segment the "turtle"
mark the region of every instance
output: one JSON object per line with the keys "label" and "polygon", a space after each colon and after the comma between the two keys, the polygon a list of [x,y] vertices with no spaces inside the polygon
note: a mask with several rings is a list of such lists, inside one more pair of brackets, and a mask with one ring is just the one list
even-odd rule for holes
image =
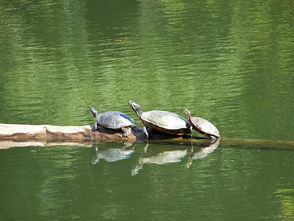
{"label": "turtle", "polygon": [[220,138],[220,134],[218,130],[212,123],[205,119],[198,117],[193,117],[190,112],[187,108],[184,108],[184,112],[186,115],[188,119],[191,126],[191,130],[193,128],[200,133],[208,137],[212,140],[215,140]]}
{"label": "turtle", "polygon": [[147,129],[151,128],[156,131],[175,135],[182,135],[189,134],[191,133],[190,126],[189,122],[184,118],[177,114],[167,111],[154,110],[146,112],[143,112],[140,105],[131,100],[129,100],[129,104],[131,107],[136,113],[141,120],[143,124],[144,125],[143,130],[147,138],[149,137],[149,133],[148,133]]}
{"label": "turtle", "polygon": [[99,125],[103,126],[105,128],[117,130],[122,130],[123,132],[123,136],[126,137],[131,133],[131,128],[136,126],[133,119],[128,116],[127,114],[117,111],[108,111],[104,113],[99,114],[97,110],[95,108],[91,107],[90,106],[90,110],[92,114],[96,119],[96,124],[95,122],[94,130],[97,130]]}

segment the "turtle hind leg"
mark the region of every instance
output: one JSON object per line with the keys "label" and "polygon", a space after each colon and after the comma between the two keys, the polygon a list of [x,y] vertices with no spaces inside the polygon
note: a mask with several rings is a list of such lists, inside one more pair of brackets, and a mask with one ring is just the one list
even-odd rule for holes
{"label": "turtle hind leg", "polygon": [[132,132],[131,127],[125,127],[123,128],[122,129],[123,133],[123,137],[128,137]]}

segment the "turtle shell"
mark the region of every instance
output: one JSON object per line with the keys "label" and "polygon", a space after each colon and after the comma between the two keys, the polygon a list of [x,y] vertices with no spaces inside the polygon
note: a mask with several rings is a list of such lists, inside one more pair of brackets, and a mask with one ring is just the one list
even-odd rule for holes
{"label": "turtle shell", "polygon": [[174,113],[166,111],[152,110],[154,111],[143,112],[141,116],[141,118],[144,124],[151,127],[156,130],[160,131],[179,135],[189,133],[190,129],[188,121],[182,117]]}
{"label": "turtle shell", "polygon": [[126,127],[130,127],[135,126],[134,120],[127,115],[121,112],[115,111],[109,111],[98,115],[96,120],[97,124],[110,129],[120,129]]}
{"label": "turtle shell", "polygon": [[212,123],[205,119],[198,117],[192,117],[192,115],[189,119],[191,124],[192,124],[193,128],[199,132],[200,133],[207,136],[213,136],[217,138],[221,137],[220,136],[220,134],[218,130]]}

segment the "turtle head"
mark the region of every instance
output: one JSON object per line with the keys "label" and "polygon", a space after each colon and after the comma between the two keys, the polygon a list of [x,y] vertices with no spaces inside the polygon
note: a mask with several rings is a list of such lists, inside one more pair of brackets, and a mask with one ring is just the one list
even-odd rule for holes
{"label": "turtle head", "polygon": [[97,118],[98,114],[98,112],[95,108],[91,107],[89,109],[91,112],[94,118]]}
{"label": "turtle head", "polygon": [[142,114],[141,106],[133,101],[131,100],[128,101],[128,102],[132,109],[135,111],[138,116],[141,116]]}
{"label": "turtle head", "polygon": [[185,115],[188,117],[192,116],[191,115],[191,113],[185,106],[184,111]]}

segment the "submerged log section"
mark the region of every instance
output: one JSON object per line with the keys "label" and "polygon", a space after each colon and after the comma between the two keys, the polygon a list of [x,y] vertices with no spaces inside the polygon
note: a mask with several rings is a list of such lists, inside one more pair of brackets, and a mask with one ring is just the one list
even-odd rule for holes
{"label": "submerged log section", "polygon": [[[46,145],[49,145],[55,142],[72,142],[81,144],[89,142],[97,142],[101,143],[112,142],[116,143],[123,142],[128,142],[132,143],[146,140],[142,129],[137,128],[133,128],[132,133],[128,138],[124,137],[121,131],[110,130],[99,126],[98,130],[93,130],[93,126],[89,125],[81,126],[63,126],[41,125],[6,124],[0,124],[0,142],[4,143],[8,141],[18,142],[19,144],[22,142],[40,142]],[[294,149],[294,141],[274,140],[243,139],[236,138],[221,138],[221,144],[227,146],[238,146],[262,148],[289,149]],[[152,141],[159,141],[160,143],[175,144],[184,144],[199,143],[201,144],[209,142],[207,139],[190,138],[190,136],[182,137],[176,137],[164,136],[153,136]]]}

